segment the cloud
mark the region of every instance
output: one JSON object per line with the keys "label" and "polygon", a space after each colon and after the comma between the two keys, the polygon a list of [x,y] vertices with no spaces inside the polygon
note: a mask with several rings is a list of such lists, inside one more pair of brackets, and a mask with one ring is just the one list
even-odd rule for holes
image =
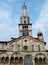
{"label": "cloud", "polygon": [[46,2],[43,6],[41,10],[40,14],[37,20],[33,26],[34,27],[38,28],[36,29],[41,28],[45,28],[47,26],[48,22],[48,2]]}
{"label": "cloud", "polygon": [[3,10],[1,11],[0,12],[0,20],[2,21],[3,20],[7,22],[10,18],[9,18],[11,13],[10,12],[10,11]]}
{"label": "cloud", "polygon": [[[9,31],[8,31],[9,28],[11,23],[11,15],[12,15],[12,11],[10,10],[10,8],[6,2],[3,1],[2,2],[0,2],[0,35],[1,37],[0,38],[0,40],[3,39],[6,36],[6,34],[8,34]],[[3,5],[3,4],[5,4]],[[4,35],[5,35],[5,36]],[[4,37],[3,36],[4,36]]]}
{"label": "cloud", "polygon": [[[1,29],[0,33],[1,31],[5,31],[7,28],[7,26],[8,28],[11,22],[11,10],[7,9],[9,8],[5,9],[5,7],[1,6],[0,7],[0,31]],[[7,6],[7,5],[6,4],[6,6]]]}
{"label": "cloud", "polygon": [[18,1],[16,0],[6,0],[9,1]]}
{"label": "cloud", "polygon": [[[46,0],[41,9],[40,14],[38,18],[35,22],[35,24],[33,24],[33,29],[37,29],[33,32],[36,32],[37,33],[39,29],[44,33],[45,40],[48,42],[48,40],[45,39],[48,39],[48,34],[47,36],[48,30],[48,1]],[[33,33],[34,35],[36,34],[34,33]],[[48,44],[47,43],[47,45],[48,45]]]}

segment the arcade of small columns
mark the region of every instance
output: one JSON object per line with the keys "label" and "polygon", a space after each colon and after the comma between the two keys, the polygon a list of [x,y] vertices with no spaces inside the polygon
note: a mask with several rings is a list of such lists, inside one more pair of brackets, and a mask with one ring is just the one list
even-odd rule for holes
{"label": "arcade of small columns", "polygon": [[[23,56],[19,53],[14,53],[16,54],[12,54],[10,57],[6,54],[0,54],[0,65],[1,63],[5,64],[3,63],[7,64],[6,63],[12,64],[13,62],[13,65],[16,63],[17,64],[19,64],[22,65],[26,63],[24,62],[26,58],[33,60],[32,61],[33,65],[40,64],[46,64],[47,63],[46,60],[47,60],[45,55],[41,54],[37,54],[33,59],[32,55],[28,54],[24,56]],[[26,56],[27,56],[28,57],[26,57]],[[28,60],[27,59],[27,61],[28,61]]]}

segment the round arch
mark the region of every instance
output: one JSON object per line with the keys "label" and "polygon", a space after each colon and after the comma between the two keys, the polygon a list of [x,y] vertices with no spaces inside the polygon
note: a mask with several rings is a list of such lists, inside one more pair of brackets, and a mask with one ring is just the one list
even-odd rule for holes
{"label": "round arch", "polygon": [[20,55],[22,57],[23,57],[21,53],[15,52],[11,55],[11,57],[15,55],[15,56]]}
{"label": "round arch", "polygon": [[35,55],[35,59],[38,55],[42,56],[41,55],[45,57],[46,58],[47,58],[46,55],[43,54],[43,53],[39,53]]}
{"label": "round arch", "polygon": [[9,57],[10,56],[6,53],[0,53],[0,56],[8,57],[7,56]]}
{"label": "round arch", "polygon": [[32,56],[28,54],[28,56],[27,54],[24,58],[24,65],[33,65],[32,58]]}
{"label": "round arch", "polygon": [[9,62],[9,58],[8,55],[5,59],[6,63]]}
{"label": "round arch", "polygon": [[[47,58],[45,54],[39,53],[37,54],[36,54],[35,58],[39,59],[38,60],[37,62],[40,63],[45,63]],[[36,60],[35,59],[35,61],[36,61]]]}
{"label": "round arch", "polygon": [[23,63],[23,57],[21,53],[15,52],[10,56],[13,57],[14,57],[14,62],[21,63]]}
{"label": "round arch", "polygon": [[[7,56],[9,59],[9,55],[6,53],[0,53],[0,62],[6,62],[7,60]],[[8,61],[9,61],[9,60],[8,59]]]}

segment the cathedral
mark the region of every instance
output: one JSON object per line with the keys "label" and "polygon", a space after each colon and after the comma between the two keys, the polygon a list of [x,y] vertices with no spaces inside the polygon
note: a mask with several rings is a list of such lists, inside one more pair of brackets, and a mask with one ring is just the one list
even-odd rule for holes
{"label": "cathedral", "polygon": [[19,30],[19,37],[17,38],[11,38],[11,40],[9,41],[0,41],[0,65],[48,65],[48,49],[47,51],[45,47],[46,43],[44,40],[43,34],[40,30],[37,34],[37,36],[35,39],[32,35],[32,23],[30,23],[30,18],[27,13],[27,8],[25,4],[24,4],[22,8],[22,16],[20,18],[20,23],[18,24]]}

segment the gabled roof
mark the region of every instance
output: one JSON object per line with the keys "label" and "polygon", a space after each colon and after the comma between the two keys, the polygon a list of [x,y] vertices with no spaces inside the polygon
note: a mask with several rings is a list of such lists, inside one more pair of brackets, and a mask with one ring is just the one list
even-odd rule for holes
{"label": "gabled roof", "polygon": [[12,36],[11,41],[0,41],[0,43],[8,43],[16,41],[20,41],[18,40],[26,38],[28,37],[37,41],[43,42],[46,46],[46,42],[42,41],[41,41],[37,38],[35,38],[31,36],[21,36],[17,38],[13,38]]}
{"label": "gabled roof", "polygon": [[46,46],[46,42],[42,41],[37,38],[35,38],[31,36],[21,36],[17,38],[11,38],[11,42],[12,41],[16,40],[17,41],[24,38],[29,37],[37,41],[43,42]]}

